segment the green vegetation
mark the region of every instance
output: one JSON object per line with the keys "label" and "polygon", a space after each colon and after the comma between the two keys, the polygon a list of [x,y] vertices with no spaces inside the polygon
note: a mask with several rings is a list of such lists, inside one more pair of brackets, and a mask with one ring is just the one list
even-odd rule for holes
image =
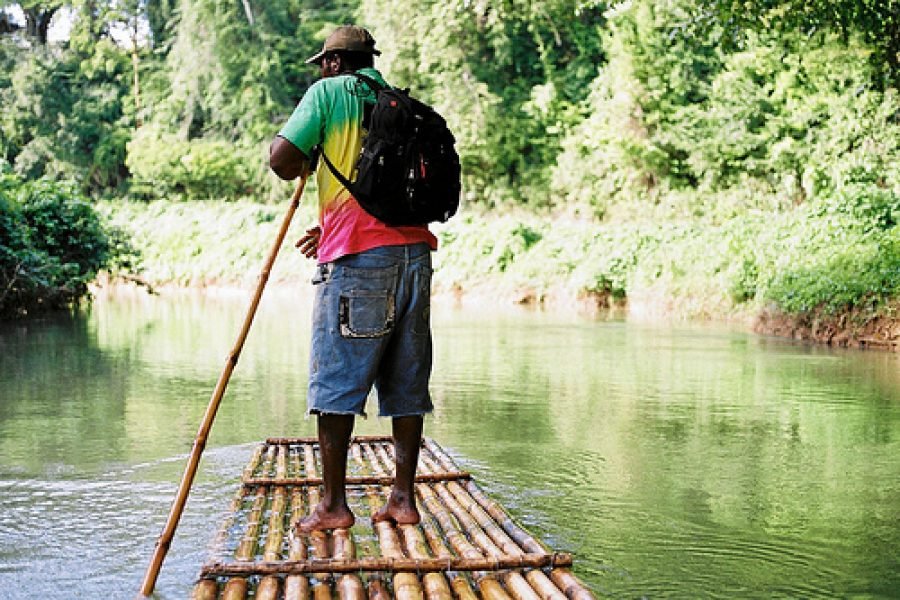
{"label": "green vegetation", "polygon": [[[269,223],[291,190],[265,169],[266,145],[318,72],[302,64],[336,23],[355,21],[370,27],[384,52],[377,64],[391,80],[436,105],[456,132],[465,173],[462,215],[440,228],[439,286],[466,289],[482,281],[536,301],[561,292],[664,306],[682,315],[719,317],[769,311],[790,315],[891,314],[900,299],[900,3],[896,0],[831,1],[635,0],[472,1],[376,0],[239,2],[218,0],[95,1],[18,2],[29,18],[24,29],[0,26],[0,102],[0,151],[19,178],[70,181],[114,222],[127,229],[143,256],[142,276],[153,282],[244,281],[268,246]],[[50,42],[45,25],[53,14],[69,14],[73,30],[66,41]]]}
{"label": "green vegetation", "polygon": [[114,266],[127,267],[124,258],[127,254],[120,238],[103,226],[93,207],[69,186],[44,180],[25,182],[6,172],[0,170],[0,317],[18,316],[67,306],[86,295],[88,283],[94,279],[100,269]]}

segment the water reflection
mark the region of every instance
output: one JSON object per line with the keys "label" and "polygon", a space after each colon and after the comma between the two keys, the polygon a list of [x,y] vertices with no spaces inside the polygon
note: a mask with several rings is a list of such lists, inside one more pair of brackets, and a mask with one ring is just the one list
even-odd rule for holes
{"label": "water reflection", "polygon": [[[435,312],[435,413],[426,421],[426,433],[437,440],[525,525],[552,547],[577,553],[577,572],[601,595],[628,597],[889,596],[899,589],[900,505],[900,357],[890,354],[827,350],[715,328],[659,327],[526,312],[462,311],[440,306]],[[101,299],[84,315],[0,328],[0,597],[20,597],[23,590],[42,598],[131,597],[139,584],[211,392],[243,319],[247,297],[182,296]],[[314,422],[304,419],[309,303],[304,290],[281,290],[266,296],[219,413],[196,485],[157,588],[161,598],[186,597],[254,442],[269,436],[314,434]],[[357,433],[387,433],[389,423],[373,418],[358,422]]]}

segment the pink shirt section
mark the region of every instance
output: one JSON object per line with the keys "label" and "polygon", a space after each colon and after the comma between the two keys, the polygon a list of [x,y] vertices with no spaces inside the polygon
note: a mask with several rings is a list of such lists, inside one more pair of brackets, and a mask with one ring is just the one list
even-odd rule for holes
{"label": "pink shirt section", "polygon": [[332,210],[325,210],[321,216],[322,235],[319,243],[317,259],[319,263],[327,263],[349,254],[356,254],[376,247],[427,243],[432,250],[437,250],[437,239],[426,226],[391,227],[378,220],[362,209],[354,198],[349,197],[347,201]]}

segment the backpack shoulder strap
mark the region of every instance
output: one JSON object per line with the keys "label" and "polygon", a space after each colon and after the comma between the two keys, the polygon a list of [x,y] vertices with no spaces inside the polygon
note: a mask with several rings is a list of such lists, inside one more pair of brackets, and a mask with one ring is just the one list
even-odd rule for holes
{"label": "backpack shoulder strap", "polygon": [[382,84],[373,78],[367,75],[365,75],[359,72],[353,72],[352,74],[367,85],[372,91],[377,92],[389,87]]}
{"label": "backpack shoulder strap", "polygon": [[[320,154],[326,165],[334,176],[348,191],[355,196],[357,195],[354,184],[346,177],[338,169],[330,160],[325,153],[323,149],[320,149]],[[377,92],[389,88],[373,78],[358,72],[354,72],[351,74],[367,85],[371,90],[377,94]]]}
{"label": "backpack shoulder strap", "polygon": [[356,194],[353,183],[339,171],[339,170],[330,160],[323,150],[320,154],[328,168],[334,176],[348,191],[355,196]]}

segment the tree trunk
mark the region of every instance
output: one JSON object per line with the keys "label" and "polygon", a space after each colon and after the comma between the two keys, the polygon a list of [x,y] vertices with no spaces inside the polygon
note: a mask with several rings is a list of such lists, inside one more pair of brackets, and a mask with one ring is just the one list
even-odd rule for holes
{"label": "tree trunk", "polygon": [[46,46],[49,26],[53,16],[58,9],[58,7],[44,9],[34,8],[22,9],[26,19],[26,33],[37,40],[39,44]]}

